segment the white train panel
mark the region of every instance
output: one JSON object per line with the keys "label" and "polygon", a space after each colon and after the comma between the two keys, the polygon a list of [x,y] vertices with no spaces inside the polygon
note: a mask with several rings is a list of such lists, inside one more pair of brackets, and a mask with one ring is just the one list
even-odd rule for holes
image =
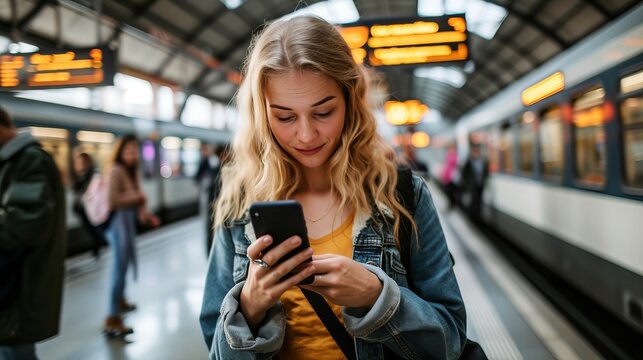
{"label": "white train panel", "polygon": [[497,209],[536,228],[554,235],[567,242],[606,259],[643,276],[643,204],[639,201],[601,195],[579,190],[544,184],[528,179],[496,174],[489,177],[487,190],[491,193],[487,199]]}

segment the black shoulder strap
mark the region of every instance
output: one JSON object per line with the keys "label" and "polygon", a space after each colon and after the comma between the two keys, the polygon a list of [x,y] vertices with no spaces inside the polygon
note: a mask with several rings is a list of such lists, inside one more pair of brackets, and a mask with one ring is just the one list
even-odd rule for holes
{"label": "black shoulder strap", "polygon": [[[398,178],[396,186],[396,193],[399,201],[412,216],[414,216],[416,208],[412,176],[412,171],[408,168],[397,168]],[[402,262],[407,272],[407,278],[409,281],[409,286],[411,283],[410,279],[411,275],[409,270],[410,260],[410,250],[412,239],[412,225],[409,219],[401,215],[400,222],[399,235],[400,253]]]}
{"label": "black shoulder strap", "polygon": [[324,297],[319,294],[312,291],[301,288],[302,292],[338,346],[348,360],[356,360],[357,358],[355,350],[354,338],[350,335],[334,313]]}
{"label": "black shoulder strap", "polygon": [[[396,185],[396,192],[399,200],[412,217],[415,215],[416,209],[415,197],[412,176],[412,171],[408,168],[401,167],[403,168],[398,168],[398,181]],[[407,278],[410,287],[412,284],[412,274],[410,270],[410,257],[412,241],[412,225],[406,217],[402,216],[400,220],[399,238],[401,261],[407,271]],[[450,257],[453,265],[455,265],[455,261],[451,253],[449,252]]]}
{"label": "black shoulder strap", "polygon": [[[354,340],[339,321],[326,301],[322,296],[314,292],[301,288],[304,295],[330,334],[348,360],[356,359]],[[398,199],[413,216],[415,212],[415,207],[414,194],[412,180],[412,171],[408,168],[398,168],[398,181],[396,187],[396,191]],[[400,231],[400,239],[402,258],[405,267],[408,267],[408,260],[410,249],[412,227],[410,221],[403,216]],[[408,272],[406,276],[411,276]]]}

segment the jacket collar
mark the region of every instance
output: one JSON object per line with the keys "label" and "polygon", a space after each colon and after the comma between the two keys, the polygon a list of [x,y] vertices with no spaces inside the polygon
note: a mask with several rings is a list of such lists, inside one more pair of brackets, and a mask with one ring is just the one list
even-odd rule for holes
{"label": "jacket collar", "polygon": [[7,161],[18,152],[29,145],[36,143],[37,145],[37,142],[29,132],[18,132],[18,134],[1,148],[0,149],[0,161]]}

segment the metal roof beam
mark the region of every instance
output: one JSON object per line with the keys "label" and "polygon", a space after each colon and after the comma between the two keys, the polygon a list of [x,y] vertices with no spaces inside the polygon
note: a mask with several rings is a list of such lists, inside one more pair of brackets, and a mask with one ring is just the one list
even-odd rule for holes
{"label": "metal roof beam", "polygon": [[[221,17],[229,11],[225,6],[220,7],[222,8],[216,10],[201,20],[199,24],[190,31],[191,32],[181,39],[186,43],[191,43],[202,32],[209,26],[210,26]],[[197,19],[199,18],[199,11],[192,6],[188,3],[182,3],[180,6],[187,12],[192,16]],[[228,37],[232,35],[226,29],[222,31],[227,33],[223,35]],[[220,28],[216,31],[222,32]]]}
{"label": "metal roof beam", "polygon": [[615,18],[613,16],[607,8],[601,3],[595,0],[585,0],[583,1],[591,6],[607,19],[611,20],[611,19]]}
{"label": "metal roof beam", "polygon": [[39,0],[37,4],[22,18],[18,21],[17,26],[18,31],[23,32],[29,24],[44,8],[47,3],[55,3],[50,0]]}
{"label": "metal roof beam", "polygon": [[506,9],[510,15],[517,17],[521,22],[527,23],[533,26],[545,35],[549,37],[564,49],[568,48],[571,45],[536,19],[534,15],[528,16],[521,13],[517,11],[510,5],[506,6],[500,3],[496,0],[483,0],[486,2],[502,7]]}
{"label": "metal roof beam", "polygon": [[133,19],[137,19],[144,15],[143,14],[147,13],[152,6],[156,4],[159,0],[149,0],[139,5],[133,13]]}
{"label": "metal roof beam", "polygon": [[[231,45],[219,53],[214,55],[224,63],[231,55],[235,53],[238,48],[246,45],[248,41],[251,37],[253,33],[260,25],[254,28],[250,32],[246,33],[241,36],[236,38]],[[281,4],[281,7],[275,6],[278,10],[267,15],[266,19],[276,19],[291,12],[290,8],[290,4]],[[311,5],[320,1],[321,0],[311,0],[307,2],[299,2],[297,5],[297,10]]]}

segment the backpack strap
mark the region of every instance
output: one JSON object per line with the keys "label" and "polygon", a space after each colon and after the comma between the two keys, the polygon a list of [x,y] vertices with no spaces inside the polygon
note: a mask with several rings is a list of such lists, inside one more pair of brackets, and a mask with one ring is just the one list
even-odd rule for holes
{"label": "backpack strap", "polygon": [[[402,204],[412,217],[415,215],[416,209],[415,197],[413,184],[412,171],[406,167],[400,167],[397,169],[398,175],[398,180],[396,186],[396,194],[400,203]],[[412,273],[410,270],[410,257],[412,241],[412,225],[409,219],[401,215],[400,221],[399,236],[400,253],[402,263],[407,272],[407,279],[410,287],[412,285]],[[449,254],[452,264],[452,266],[455,265],[455,261],[450,251]]]}
{"label": "backpack strap", "polygon": [[[398,178],[396,186],[396,193],[398,200],[413,218],[416,210],[415,197],[413,185],[412,172],[410,168],[404,167],[399,167],[397,170]],[[412,225],[409,219],[404,216],[400,217],[399,237],[400,253],[402,262],[407,272],[407,278],[410,286],[411,285],[410,258],[410,250],[412,239]]]}
{"label": "backpack strap", "polygon": [[312,291],[302,288],[300,289],[336,343],[344,355],[349,360],[356,360],[357,358],[354,339],[348,332],[339,320],[323,296]]}

